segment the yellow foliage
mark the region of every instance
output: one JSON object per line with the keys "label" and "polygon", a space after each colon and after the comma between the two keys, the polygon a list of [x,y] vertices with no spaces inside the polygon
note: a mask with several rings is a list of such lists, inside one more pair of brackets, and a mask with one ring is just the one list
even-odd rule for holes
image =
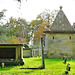
{"label": "yellow foliage", "polygon": [[45,22],[39,25],[39,29],[34,33],[34,43],[38,43],[40,39],[40,35],[41,37],[43,35],[43,31],[45,31],[46,30],[45,26],[50,23],[47,22]]}
{"label": "yellow foliage", "polygon": [[24,38],[13,36],[12,35],[10,42],[11,43],[26,43],[26,39]]}

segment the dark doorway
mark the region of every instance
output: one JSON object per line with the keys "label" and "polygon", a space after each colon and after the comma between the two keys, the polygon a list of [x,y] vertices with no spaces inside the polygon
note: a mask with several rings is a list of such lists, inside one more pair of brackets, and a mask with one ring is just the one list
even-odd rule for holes
{"label": "dark doorway", "polygon": [[16,57],[16,48],[0,48],[0,59],[15,59]]}

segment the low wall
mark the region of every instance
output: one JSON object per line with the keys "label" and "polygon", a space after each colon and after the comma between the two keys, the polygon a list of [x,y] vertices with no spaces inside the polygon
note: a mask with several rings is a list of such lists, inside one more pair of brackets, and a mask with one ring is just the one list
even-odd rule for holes
{"label": "low wall", "polygon": [[25,48],[27,49],[23,49],[23,57],[32,57],[32,49],[30,48]]}
{"label": "low wall", "polygon": [[39,49],[33,49],[32,52],[32,56],[39,56]]}

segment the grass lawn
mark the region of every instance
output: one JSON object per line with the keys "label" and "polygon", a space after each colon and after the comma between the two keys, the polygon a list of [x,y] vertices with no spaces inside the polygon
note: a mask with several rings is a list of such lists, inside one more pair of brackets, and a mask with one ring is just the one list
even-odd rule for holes
{"label": "grass lawn", "polygon": [[64,73],[66,69],[67,64],[70,63],[71,68],[71,72],[70,70],[69,75],[75,75],[75,59],[72,59],[70,62],[68,59],[66,64],[63,63],[62,59],[45,59],[45,69],[38,69],[34,70],[30,69],[19,69],[23,67],[25,68],[26,67],[38,67],[42,65],[41,58],[42,57],[32,57],[30,58],[24,58],[24,59],[26,63],[25,65],[21,66],[12,66],[6,67],[2,69],[0,67],[0,75],[64,75]]}

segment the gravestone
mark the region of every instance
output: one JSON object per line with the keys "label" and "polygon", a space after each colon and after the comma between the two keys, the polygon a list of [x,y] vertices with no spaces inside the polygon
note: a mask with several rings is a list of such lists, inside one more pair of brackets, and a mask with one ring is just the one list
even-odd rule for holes
{"label": "gravestone", "polygon": [[65,74],[69,74],[68,71],[70,71],[70,63],[68,63],[66,69]]}
{"label": "gravestone", "polygon": [[68,56],[68,59],[71,60],[72,59],[71,56]]}
{"label": "gravestone", "polygon": [[66,55],[63,59],[64,61],[65,64],[67,60],[67,59]]}
{"label": "gravestone", "polygon": [[68,74],[68,71],[65,71],[65,74]]}
{"label": "gravestone", "polygon": [[4,68],[4,63],[1,63],[1,68]]}
{"label": "gravestone", "polygon": [[70,71],[70,63],[68,63],[67,66],[66,70],[69,71]]}
{"label": "gravestone", "polygon": [[63,56],[62,60],[64,60],[66,57],[67,56]]}

